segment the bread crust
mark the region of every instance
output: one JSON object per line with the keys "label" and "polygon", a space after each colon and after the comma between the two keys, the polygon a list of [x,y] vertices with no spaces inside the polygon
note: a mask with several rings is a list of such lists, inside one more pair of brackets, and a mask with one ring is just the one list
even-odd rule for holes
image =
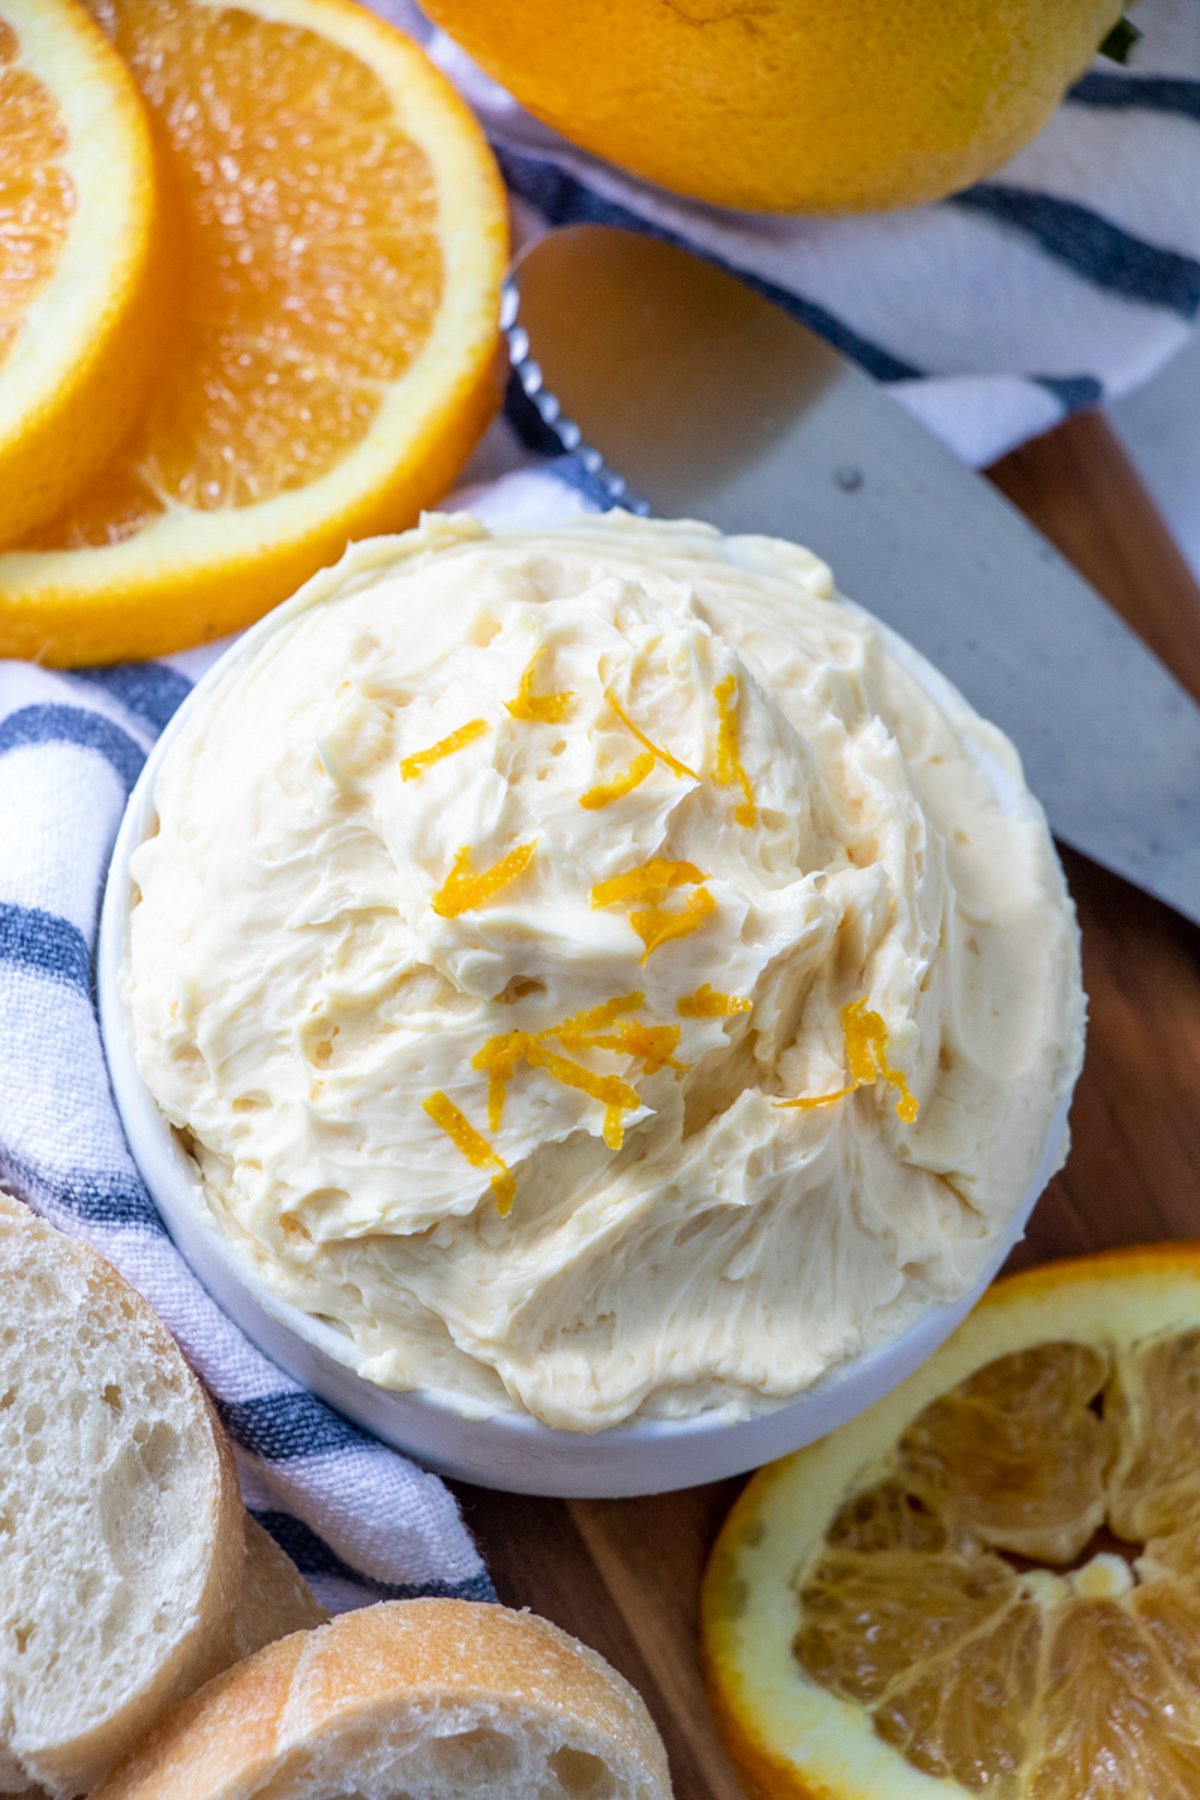
{"label": "bread crust", "polygon": [[330,1616],[314,1596],[293,1562],[251,1515],[245,1515],[245,1555],[241,1589],[223,1668],[238,1662],[283,1637],[327,1622]]}
{"label": "bread crust", "polygon": [[49,1268],[71,1265],[86,1281],[88,1307],[94,1310],[102,1327],[125,1345],[127,1355],[160,1363],[191,1407],[202,1464],[196,1471],[196,1529],[207,1541],[207,1568],[193,1622],[108,1714],[87,1729],[53,1743],[18,1742],[11,1747],[31,1777],[62,1796],[88,1792],[129,1744],[138,1740],[167,1706],[199,1685],[227,1663],[234,1616],[241,1591],[245,1553],[242,1507],[232,1452],[206,1392],[155,1312],[108,1261],[86,1243],[56,1231],[11,1195],[0,1193],[0,1237],[18,1236],[23,1269],[40,1261]]}
{"label": "bread crust", "polygon": [[274,1643],[179,1704],[107,1779],[92,1800],[231,1800],[269,1785],[273,1800],[308,1791],[288,1780],[299,1759],[336,1731],[363,1743],[404,1708],[478,1706],[515,1724],[523,1719],[586,1730],[589,1742],[603,1742],[624,1766],[636,1767],[646,1800],[670,1800],[671,1790],[665,1750],[641,1698],[603,1659],[539,1616],[482,1603],[431,1599],[384,1603],[340,1616],[330,1624]]}

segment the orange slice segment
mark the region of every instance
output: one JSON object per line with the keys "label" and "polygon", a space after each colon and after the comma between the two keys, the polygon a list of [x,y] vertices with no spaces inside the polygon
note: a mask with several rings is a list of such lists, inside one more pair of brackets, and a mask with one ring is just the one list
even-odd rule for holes
{"label": "orange slice segment", "polygon": [[184,241],[185,278],[173,303],[172,355],[142,428],[87,492],[19,550],[0,557],[0,653],[38,654],[60,663],[145,656],[216,636],[249,623],[340,553],[349,539],[406,525],[449,485],[497,400],[498,304],[506,250],[506,205],[496,168],[471,114],[411,40],[351,0],[92,0],[98,19],[131,68],[160,134],[173,207]]}
{"label": "orange slice segment", "polygon": [[892,1395],[821,1442],[757,1474],[725,1523],[706,1576],[703,1605],[706,1668],[716,1720],[750,1793],[810,1800],[927,1800],[985,1794],[999,1800],[1187,1800],[1200,1784],[1200,1245],[1172,1245],[1065,1262],[1001,1281],[940,1351]]}
{"label": "orange slice segment", "polygon": [[156,318],[162,310],[159,199],[148,120],[128,71],[87,15],[70,0],[0,0],[0,545],[44,523],[100,468],[134,424],[162,349]]}

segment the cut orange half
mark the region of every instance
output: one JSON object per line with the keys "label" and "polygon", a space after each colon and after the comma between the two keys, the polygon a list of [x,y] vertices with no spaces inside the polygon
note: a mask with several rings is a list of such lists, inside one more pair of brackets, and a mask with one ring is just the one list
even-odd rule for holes
{"label": "cut orange half", "polygon": [[183,275],[173,308],[171,357],[142,428],[96,482],[36,537],[0,558],[0,651],[70,664],[150,655],[221,635],[254,620],[357,537],[405,526],[452,481],[496,402],[499,295],[507,249],[505,195],[475,119],[411,40],[349,0],[91,0],[97,18],[131,69],[162,140],[167,190],[183,241]]}
{"label": "cut orange half", "polygon": [[128,70],[75,0],[0,0],[0,545],[45,522],[96,472],[130,430],[140,410],[160,349],[155,327],[162,310],[158,201],[149,124]]}
{"label": "cut orange half", "polygon": [[828,1438],[757,1474],[733,1509],[712,1554],[703,1595],[704,1649],[711,1699],[720,1730],[751,1795],[822,1800],[1193,1800],[1200,1791],[1200,1245],[1172,1245],[1063,1262],[1000,1282],[953,1337],[900,1390]]}

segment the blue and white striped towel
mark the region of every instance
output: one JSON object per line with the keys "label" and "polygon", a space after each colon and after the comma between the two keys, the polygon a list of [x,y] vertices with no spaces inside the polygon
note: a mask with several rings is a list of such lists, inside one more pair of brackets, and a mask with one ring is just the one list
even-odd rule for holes
{"label": "blue and white striped towel", "polygon": [[99,899],[116,828],[150,745],[216,651],[209,649],[170,660],[66,675],[15,662],[0,662],[0,1180],[64,1230],[88,1238],[150,1300],[206,1382],[235,1443],[246,1504],[287,1550],[330,1610],[419,1593],[493,1599],[492,1584],[444,1484],[339,1418],[262,1356],[210,1299],[176,1252],[130,1158],[110,1096],[94,1005],[92,969]]}
{"label": "blue and white striped towel", "polygon": [[[1103,67],[1086,77],[1043,135],[995,179],[944,205],[882,219],[795,221],[717,213],[647,189],[576,151],[525,115],[401,0],[380,0],[380,6],[422,38],[483,114],[510,183],[519,237],[577,218],[633,223],[685,240],[749,277],[851,354],[967,459],[982,462],[1071,410],[1141,381],[1185,339],[1200,303],[1200,0],[1145,0],[1137,15],[1145,36],[1132,72]],[[91,969],[100,889],[121,811],[150,744],[216,651],[211,648],[157,663],[66,675],[0,662],[0,1178],[63,1228],[91,1239],[149,1297],[209,1384],[237,1446],[246,1498],[334,1610],[378,1597],[419,1592],[490,1598],[490,1581],[445,1487],[342,1421],[257,1353],[208,1298],[174,1251],[132,1163],[111,1103],[94,1012]],[[488,516],[518,521],[597,503],[579,466],[563,458],[471,497]],[[480,481],[556,448],[517,393],[472,466]]]}
{"label": "blue and white striped towel", "polygon": [[411,0],[373,0],[378,9],[418,36],[484,121],[512,192],[517,238],[582,220],[639,226],[688,243],[751,280],[891,388],[896,397],[965,460],[981,466],[1075,410],[1121,395],[1142,382],[1185,343],[1200,311],[1200,0],[1142,0],[1133,15],[1143,35],[1126,69],[1099,58],[1036,140],[989,180],[941,204],[885,216],[812,220],[714,210],[652,189],[581,151],[535,120],[424,20]]}

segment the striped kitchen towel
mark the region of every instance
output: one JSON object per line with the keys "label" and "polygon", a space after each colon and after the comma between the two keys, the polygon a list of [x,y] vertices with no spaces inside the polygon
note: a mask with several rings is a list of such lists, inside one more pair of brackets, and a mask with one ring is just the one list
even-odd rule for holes
{"label": "striped kitchen towel", "polygon": [[987,181],[937,205],[881,216],[833,219],[780,218],[713,209],[653,189],[574,147],[530,116],[422,18],[412,0],[374,0],[376,8],[418,36],[483,119],[509,185],[519,241],[559,224],[589,221],[637,226],[685,243],[744,276],[862,365],[965,460],[981,466],[1075,410],[1117,397],[1143,381],[1186,342],[1200,307],[1200,0],[1142,0],[1133,15],[1142,34],[1126,69],[1099,58],[1034,142]]}
{"label": "striped kitchen towel", "polygon": [[439,1481],[340,1418],[265,1359],[210,1299],[173,1246],[130,1157],[111,1098],[95,1013],[93,957],[101,889],[120,816],[152,742],[216,651],[212,648],[166,661],[62,675],[17,662],[0,662],[0,1181],[64,1230],[88,1238],[148,1298],[206,1382],[235,1444],[246,1503],[294,1559],[321,1600],[333,1611],[379,1599],[425,1594],[494,1599],[490,1580],[449,1491]]}

